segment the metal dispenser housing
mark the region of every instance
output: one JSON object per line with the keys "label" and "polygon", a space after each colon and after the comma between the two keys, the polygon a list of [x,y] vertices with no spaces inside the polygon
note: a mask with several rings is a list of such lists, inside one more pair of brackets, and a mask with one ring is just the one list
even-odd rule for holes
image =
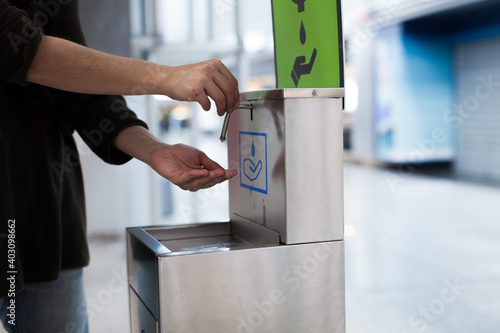
{"label": "metal dispenser housing", "polygon": [[[342,105],[343,89],[280,89],[276,90],[251,92],[242,94],[243,104],[252,106],[251,110],[245,109],[232,112],[228,134],[229,166],[239,169],[239,179],[230,180],[230,204],[231,220],[250,221],[279,232],[281,243],[290,244],[339,240],[343,240],[343,176]],[[261,173],[256,179],[252,180],[259,169]],[[251,176],[253,168],[257,168]]]}
{"label": "metal dispenser housing", "polygon": [[345,332],[344,255],[343,226],[342,99],[345,90],[339,88],[326,89],[280,89],[243,93],[241,104],[251,107],[232,111],[227,132],[229,167],[238,169],[239,174],[229,181],[230,221],[171,226],[137,227],[127,229],[129,288],[132,333],[152,332],[193,333],[312,332]]}

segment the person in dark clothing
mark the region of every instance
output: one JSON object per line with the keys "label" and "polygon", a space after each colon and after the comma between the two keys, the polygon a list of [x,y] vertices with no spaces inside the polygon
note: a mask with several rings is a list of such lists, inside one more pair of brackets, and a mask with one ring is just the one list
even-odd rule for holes
{"label": "person in dark clothing", "polygon": [[216,104],[220,116],[239,104],[238,83],[228,69],[217,59],[191,65],[172,67],[139,60],[109,55],[87,48],[80,25],[77,0],[0,0],[0,315],[5,328],[10,332],[88,332],[81,268],[88,264],[89,258],[86,231],[84,193],[81,168],[76,146],[72,136],[76,130],[91,150],[107,163],[122,164],[134,157],[146,163],[162,176],[183,189],[193,191],[210,187],[236,175],[236,170],[225,170],[199,150],[185,145],[167,145],[150,134],[145,123],[136,117],[120,95],[147,94],[163,94],[180,101],[196,101],[207,111],[210,107],[209,96]]}

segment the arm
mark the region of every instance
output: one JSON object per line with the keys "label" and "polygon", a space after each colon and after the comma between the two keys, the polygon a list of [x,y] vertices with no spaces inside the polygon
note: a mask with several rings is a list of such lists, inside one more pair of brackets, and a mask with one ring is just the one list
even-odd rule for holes
{"label": "arm", "polygon": [[210,159],[202,152],[192,147],[180,144],[174,145],[168,145],[157,139],[144,128],[141,126],[131,126],[121,131],[115,141],[115,146],[122,151],[146,163],[159,174],[184,190],[195,191],[200,189],[207,188],[231,178],[237,174],[237,170],[225,170],[218,164]]}
{"label": "arm", "polygon": [[[207,111],[210,107],[209,97],[214,100],[220,115],[239,104],[238,82],[227,68],[218,60],[214,59],[196,64],[176,67],[159,65],[149,62],[106,54],[88,48],[77,43],[61,38],[43,35],[41,29],[35,26],[25,13],[5,0],[0,0],[0,78],[7,81],[22,84],[29,82],[76,93],[121,95],[140,94],[163,94],[177,100],[198,102]],[[63,10],[67,8],[78,17],[77,1],[71,1],[60,8]],[[75,19],[75,26],[79,26]]]}
{"label": "arm", "polygon": [[113,56],[86,48],[79,22],[77,0],[71,1],[61,7],[62,14],[52,34],[59,37],[43,36],[40,28],[36,28],[24,13],[5,0],[0,1],[0,79],[25,86],[28,81],[63,90],[80,93],[97,93],[93,95],[72,94],[54,90],[60,97],[61,104],[68,110],[69,125],[75,127],[93,151],[108,163],[121,164],[129,160],[130,155],[144,161],[164,177],[185,189],[195,190],[211,186],[235,175],[235,170],[224,170],[200,151],[184,145],[169,146],[158,141],[141,126],[147,126],[129,110],[122,97],[102,95],[111,93],[130,94],[147,94],[154,93],[165,94],[177,100],[197,101],[207,110],[210,106],[208,95],[216,102],[219,114],[238,104],[239,95],[236,80],[220,61],[213,60],[198,64],[176,67],[162,66],[139,60]]}
{"label": "arm", "polygon": [[[225,171],[217,164],[209,159],[201,152],[193,148],[182,145],[169,146],[158,140],[148,132],[146,124],[137,119],[135,115],[127,106],[124,99],[120,96],[86,95],[90,97],[79,107],[75,121],[78,132],[96,154],[108,163],[119,164],[125,163],[132,157],[136,157],[149,165],[162,176],[184,189],[195,190],[212,186],[233,176],[237,171]],[[90,89],[95,89],[95,85],[101,85],[106,89],[127,89],[130,94],[130,86],[141,84],[134,93],[145,93],[145,90],[154,88],[151,82],[161,70],[168,67],[137,60],[111,56],[82,47],[82,56],[88,53],[94,53],[86,56],[100,58],[105,63],[111,59],[115,59],[89,77],[96,75],[100,78],[95,83],[90,85]],[[71,40],[81,45],[87,45],[79,22],[78,7],[77,1],[71,1],[64,7],[53,34],[63,40],[48,40],[66,44],[65,40]],[[64,93],[71,109],[78,94]],[[76,74],[77,82],[81,76],[93,73],[78,73],[78,68],[73,68],[69,63],[68,69]],[[221,65],[221,69],[235,82],[234,78],[223,65],[215,61],[215,65]],[[94,69],[99,67],[99,61],[94,61],[86,65]],[[178,78],[183,80],[180,84],[187,82],[188,75],[197,73],[187,73]],[[184,70],[195,69],[200,66],[185,66],[177,69]],[[141,82],[137,83],[132,79],[141,75],[145,75]],[[131,73],[124,73],[124,64],[130,66]],[[108,70],[123,76],[112,78]],[[40,71],[52,72],[47,68],[42,67]],[[80,45],[67,44],[73,49]],[[65,76],[60,80],[69,80]]]}
{"label": "arm", "polygon": [[237,81],[227,68],[217,59],[195,64],[175,67],[160,65],[136,59],[115,56],[97,51],[61,38],[47,36],[43,36],[27,75],[27,81],[50,87],[74,92],[90,94],[130,95],[145,94],[157,94],[166,95],[174,99],[184,101],[196,101],[207,111],[210,107],[209,97],[215,101],[220,116],[239,104],[239,95]]}

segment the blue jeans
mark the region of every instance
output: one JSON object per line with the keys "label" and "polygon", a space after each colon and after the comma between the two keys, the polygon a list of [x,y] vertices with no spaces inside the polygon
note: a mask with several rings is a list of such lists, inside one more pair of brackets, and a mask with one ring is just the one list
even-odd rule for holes
{"label": "blue jeans", "polygon": [[8,323],[11,317],[7,316],[9,310],[10,298],[4,298],[0,299],[0,315],[3,326],[10,333],[88,333],[87,310],[83,282],[83,268],[75,269],[63,270],[59,278],[55,281],[42,283],[26,284],[24,290],[19,293],[15,296],[15,326]]}

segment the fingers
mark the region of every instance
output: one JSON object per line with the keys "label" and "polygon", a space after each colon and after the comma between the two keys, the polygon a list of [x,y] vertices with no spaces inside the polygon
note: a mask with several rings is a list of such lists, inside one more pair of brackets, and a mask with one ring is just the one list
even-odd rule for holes
{"label": "fingers", "polygon": [[225,170],[219,164],[208,157],[205,153],[201,152],[200,153],[199,158],[202,166],[206,169],[210,171],[211,171],[219,169]]}
{"label": "fingers", "polygon": [[192,95],[186,99],[186,100],[190,102],[195,101],[199,103],[202,108],[206,111],[210,111],[211,104],[206,93],[206,88],[202,85],[195,85],[189,89],[191,89],[190,94]]}
{"label": "fingers", "polygon": [[217,108],[217,113],[221,116],[230,111],[234,107],[239,106],[239,99],[238,82],[232,74],[220,60],[216,59],[211,60],[206,62],[205,70],[211,79],[205,90],[208,96],[212,98],[216,104]]}
{"label": "fingers", "polygon": [[168,178],[175,184],[184,190],[195,191],[202,189],[208,188],[234,177],[237,173],[237,171],[233,169],[227,170],[223,169],[218,163],[212,160],[204,153],[188,146],[180,145],[173,146],[179,149],[184,153],[180,155],[184,157],[189,156],[189,149],[194,150],[195,154],[188,158],[187,165],[189,169],[179,169],[171,174]]}
{"label": "fingers", "polygon": [[209,111],[211,107],[211,103],[206,93],[204,92],[198,96],[198,102],[205,111]]}
{"label": "fingers", "polygon": [[220,88],[215,82],[212,82],[206,86],[206,94],[212,98],[216,105],[218,115],[220,116],[224,115],[225,112],[228,112],[228,109],[227,98],[223,91]]}
{"label": "fingers", "polygon": [[188,190],[194,192],[200,189],[204,189],[209,188],[213,186],[226,180],[225,174],[224,170],[220,169],[221,170],[213,171],[209,176],[202,178],[198,179],[192,182],[189,186]]}
{"label": "fingers", "polygon": [[193,180],[190,184],[187,185],[187,189],[191,191],[196,191],[200,189],[208,188],[227,180],[233,177],[237,174],[237,171],[233,169],[228,170],[224,170],[218,163],[212,160],[204,153],[200,151],[200,161],[205,170],[209,170],[209,176]]}
{"label": "fingers", "polygon": [[182,184],[177,182],[176,186],[177,184],[182,189],[194,192],[203,189],[209,188],[213,186],[229,179],[233,177],[237,174],[236,170],[228,170],[218,169],[211,172],[206,176],[198,177],[196,175],[192,175],[185,178],[190,180]]}
{"label": "fingers", "polygon": [[216,105],[218,114],[222,116],[226,112],[239,105],[239,96],[238,83],[236,79],[225,65],[218,59],[211,59],[211,60],[195,64],[174,67],[164,66],[165,71],[161,73],[160,79],[161,85],[158,94],[163,94],[168,96],[175,100],[183,101],[198,102],[204,110],[209,111],[211,104],[209,98],[213,99]]}
{"label": "fingers", "polygon": [[238,82],[231,72],[229,70],[221,61],[217,59],[213,59],[216,67],[223,76],[225,78],[224,85],[229,84],[229,86],[223,87],[220,83],[216,82],[221,88],[221,90],[225,92],[225,94],[231,97],[228,101],[228,109],[233,108],[239,106],[239,95]]}
{"label": "fingers", "polygon": [[174,174],[170,177],[170,181],[181,188],[181,189],[186,190],[192,187],[196,182],[196,181],[207,177],[211,174],[208,170],[202,169],[197,170],[192,170],[188,172],[179,172]]}
{"label": "fingers", "polygon": [[196,191],[202,189],[210,187],[234,177],[237,173],[235,169],[225,170],[216,162],[207,157],[207,155],[195,148],[181,144],[177,144],[172,146],[168,145],[165,149],[158,150],[151,160],[151,166],[161,175],[184,190]]}

